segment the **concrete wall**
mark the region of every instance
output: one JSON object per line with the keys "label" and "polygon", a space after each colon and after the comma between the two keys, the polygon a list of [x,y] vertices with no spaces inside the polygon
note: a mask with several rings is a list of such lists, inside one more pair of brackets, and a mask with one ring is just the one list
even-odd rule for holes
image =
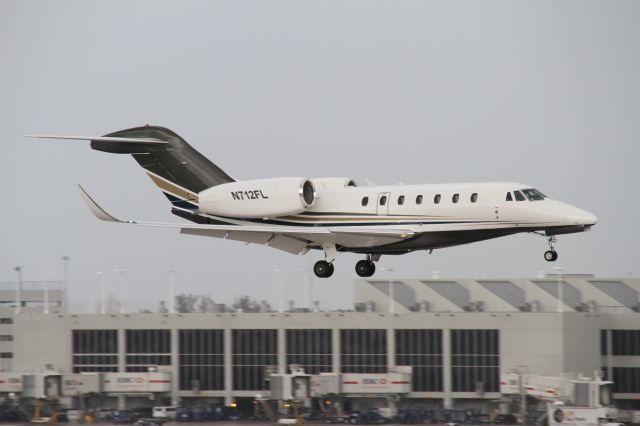
{"label": "concrete wall", "polygon": [[570,313],[563,315],[563,323],[564,334],[563,338],[564,352],[563,368],[565,372],[581,373],[585,376],[590,377],[594,377],[594,371],[600,371],[602,366],[600,360],[600,330],[607,328],[610,319],[610,315],[603,315],[583,313]]}
{"label": "concrete wall", "polygon": [[75,325],[69,316],[51,314],[47,315],[30,313],[25,313],[14,316],[14,325],[13,329],[14,339],[14,348],[13,371],[22,372],[42,371],[48,363],[63,372],[71,372],[71,330]]}
{"label": "concrete wall", "polygon": [[507,372],[514,370],[535,372],[542,375],[549,375],[553,376],[561,374],[563,369],[563,329],[559,314],[521,314],[507,314],[501,315],[499,327],[501,331],[501,372]]}

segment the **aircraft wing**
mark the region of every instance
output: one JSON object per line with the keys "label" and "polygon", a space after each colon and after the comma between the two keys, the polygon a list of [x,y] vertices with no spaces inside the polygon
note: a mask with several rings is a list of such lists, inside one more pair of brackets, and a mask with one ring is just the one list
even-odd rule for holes
{"label": "aircraft wing", "polygon": [[213,237],[265,245],[295,254],[304,254],[308,249],[328,243],[349,247],[374,247],[398,242],[412,237],[414,233],[408,230],[370,227],[365,228],[357,227],[317,227],[273,225],[218,225],[148,222],[133,220],[121,220],[115,217],[98,205],[82,186],[78,186],[83,200],[94,216],[104,221],[133,224],[147,226],[179,229],[183,234]]}

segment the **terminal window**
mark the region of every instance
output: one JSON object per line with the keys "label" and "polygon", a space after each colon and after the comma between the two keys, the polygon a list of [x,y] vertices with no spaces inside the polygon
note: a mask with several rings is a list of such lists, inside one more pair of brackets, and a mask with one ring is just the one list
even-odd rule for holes
{"label": "terminal window", "polygon": [[640,356],[640,330],[611,330],[612,336],[612,355],[617,356]]}
{"label": "terminal window", "polygon": [[118,351],[117,330],[72,330],[72,366],[74,373],[91,372],[118,372]]}
{"label": "terminal window", "polygon": [[387,373],[387,337],[385,329],[342,329],[340,335],[341,372],[346,373]]}
{"label": "terminal window", "polygon": [[277,330],[273,329],[237,329],[232,331],[232,364],[233,386],[233,390],[264,390],[268,389],[266,372],[278,365],[277,347],[278,348]]}
{"label": "terminal window", "polygon": [[607,379],[613,381],[613,393],[640,393],[640,368],[634,367],[613,367],[613,377]]}
{"label": "terminal window", "polygon": [[453,329],[451,335],[452,391],[457,392],[499,392],[499,331],[494,329]]}
{"label": "terminal window", "polygon": [[217,329],[181,329],[179,333],[179,384],[180,390],[204,391],[211,390],[224,390],[224,339],[223,330]]}
{"label": "terminal window", "polygon": [[403,366],[412,366],[412,391],[417,392],[439,392],[443,390],[443,369],[442,330],[434,329],[397,329],[395,332],[395,339],[396,365]]}
{"label": "terminal window", "polygon": [[146,372],[151,367],[166,365],[171,365],[171,339],[170,330],[164,329],[136,329],[132,330],[126,330],[126,372]]}
{"label": "terminal window", "polygon": [[296,364],[301,365],[307,374],[318,374],[322,372],[332,372],[332,345],[331,330],[327,329],[288,329],[286,332],[286,341],[287,365]]}

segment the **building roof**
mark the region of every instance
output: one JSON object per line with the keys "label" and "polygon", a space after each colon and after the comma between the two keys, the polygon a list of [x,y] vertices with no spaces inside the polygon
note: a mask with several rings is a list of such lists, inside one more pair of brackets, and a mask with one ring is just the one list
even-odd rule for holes
{"label": "building roof", "polygon": [[523,279],[478,279],[470,278],[448,279],[395,279],[391,281],[368,279],[358,279],[354,281],[354,302],[357,309],[381,312],[390,310],[390,295],[392,295],[394,313],[417,311],[446,312],[480,311],[485,312],[606,312],[622,313],[629,312],[640,312],[640,279],[631,277],[623,278],[597,278],[591,275],[565,275],[545,275],[539,278]]}

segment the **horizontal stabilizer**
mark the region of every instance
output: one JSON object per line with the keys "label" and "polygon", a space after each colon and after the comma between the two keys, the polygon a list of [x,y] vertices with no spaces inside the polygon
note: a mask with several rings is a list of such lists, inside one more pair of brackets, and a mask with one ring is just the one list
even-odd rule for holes
{"label": "horizontal stabilizer", "polygon": [[79,140],[107,142],[129,143],[146,144],[166,144],[169,142],[153,138],[143,138],[121,137],[92,136],[67,136],[45,135],[26,135],[24,136],[35,138],[56,139]]}

